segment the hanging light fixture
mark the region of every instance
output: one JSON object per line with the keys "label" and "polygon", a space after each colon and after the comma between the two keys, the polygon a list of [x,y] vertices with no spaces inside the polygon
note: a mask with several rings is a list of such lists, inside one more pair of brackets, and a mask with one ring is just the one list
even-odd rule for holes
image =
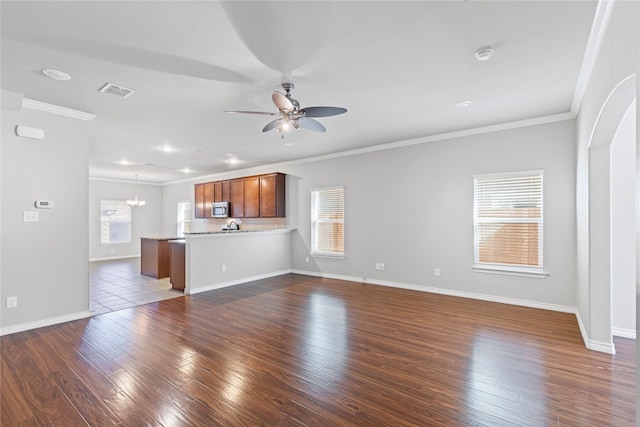
{"label": "hanging light fixture", "polygon": [[138,185],[138,174],[135,175],[136,179],[136,193],[133,200],[128,200],[126,201],[128,205],[135,208],[138,207],[146,205],[146,201],[138,199],[137,191]]}

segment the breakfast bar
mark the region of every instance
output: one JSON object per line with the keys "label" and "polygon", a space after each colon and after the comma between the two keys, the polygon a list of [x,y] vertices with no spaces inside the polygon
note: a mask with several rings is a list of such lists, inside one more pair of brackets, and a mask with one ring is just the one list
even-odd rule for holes
{"label": "breakfast bar", "polygon": [[285,274],[291,271],[291,229],[270,229],[271,230],[210,232],[196,233],[185,233],[185,293],[193,294],[234,285],[264,278]]}

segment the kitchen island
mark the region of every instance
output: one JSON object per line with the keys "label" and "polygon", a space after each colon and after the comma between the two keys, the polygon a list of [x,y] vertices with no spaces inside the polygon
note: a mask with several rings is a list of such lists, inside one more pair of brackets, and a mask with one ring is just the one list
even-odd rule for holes
{"label": "kitchen island", "polygon": [[291,272],[291,235],[292,229],[272,229],[272,230],[208,232],[198,233],[185,233],[185,293],[193,294],[284,274]]}
{"label": "kitchen island", "polygon": [[141,237],[141,274],[153,277],[158,279],[170,276],[169,246],[168,241],[175,239],[175,237],[167,238]]}

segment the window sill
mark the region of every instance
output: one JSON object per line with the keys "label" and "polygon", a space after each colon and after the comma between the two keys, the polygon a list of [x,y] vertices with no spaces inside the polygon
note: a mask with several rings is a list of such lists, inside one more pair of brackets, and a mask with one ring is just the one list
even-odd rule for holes
{"label": "window sill", "polygon": [[315,258],[319,258],[338,259],[346,259],[346,257],[343,253],[342,255],[335,254],[313,253],[309,253],[310,256]]}
{"label": "window sill", "polygon": [[471,269],[475,272],[492,274],[516,276],[543,279],[551,275],[541,270],[538,270],[523,268],[502,266],[498,265],[489,265],[475,264]]}

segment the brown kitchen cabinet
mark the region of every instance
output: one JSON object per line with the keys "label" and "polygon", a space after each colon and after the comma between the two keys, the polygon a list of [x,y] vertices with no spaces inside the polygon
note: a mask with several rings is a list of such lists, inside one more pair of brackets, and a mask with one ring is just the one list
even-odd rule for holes
{"label": "brown kitchen cabinet", "polygon": [[244,217],[244,179],[235,179],[230,181],[230,217],[237,218]]}
{"label": "brown kitchen cabinet", "polygon": [[260,176],[260,217],[285,217],[285,193],[286,175],[281,173],[273,173],[275,174],[264,175]]}
{"label": "brown kitchen cabinet", "polygon": [[170,282],[172,286],[172,289],[183,290],[185,289],[185,240],[173,240],[168,242],[170,253]]}
{"label": "brown kitchen cabinet", "polygon": [[214,187],[214,202],[220,202],[225,201],[223,198],[223,183],[222,181],[218,181],[213,183]]}
{"label": "brown kitchen cabinet", "polygon": [[228,180],[205,183],[195,185],[195,218],[211,218],[211,203],[225,201],[230,202],[230,218],[263,218],[286,217],[286,195],[285,191],[286,183],[286,175],[282,173],[272,173]]}
{"label": "brown kitchen cabinet", "polygon": [[195,184],[195,190],[194,188],[195,194],[194,198],[195,206],[195,218],[204,218],[205,213],[205,209],[204,188],[205,184]]}
{"label": "brown kitchen cabinet", "polygon": [[141,238],[141,274],[144,275],[156,278],[170,277],[170,258],[168,241],[175,238]]}
{"label": "brown kitchen cabinet", "polygon": [[204,195],[204,211],[203,218],[212,218],[212,205],[214,201],[214,182],[204,183],[204,187],[203,191]]}
{"label": "brown kitchen cabinet", "polygon": [[258,176],[244,178],[244,218],[255,218],[260,217],[260,177]]}

